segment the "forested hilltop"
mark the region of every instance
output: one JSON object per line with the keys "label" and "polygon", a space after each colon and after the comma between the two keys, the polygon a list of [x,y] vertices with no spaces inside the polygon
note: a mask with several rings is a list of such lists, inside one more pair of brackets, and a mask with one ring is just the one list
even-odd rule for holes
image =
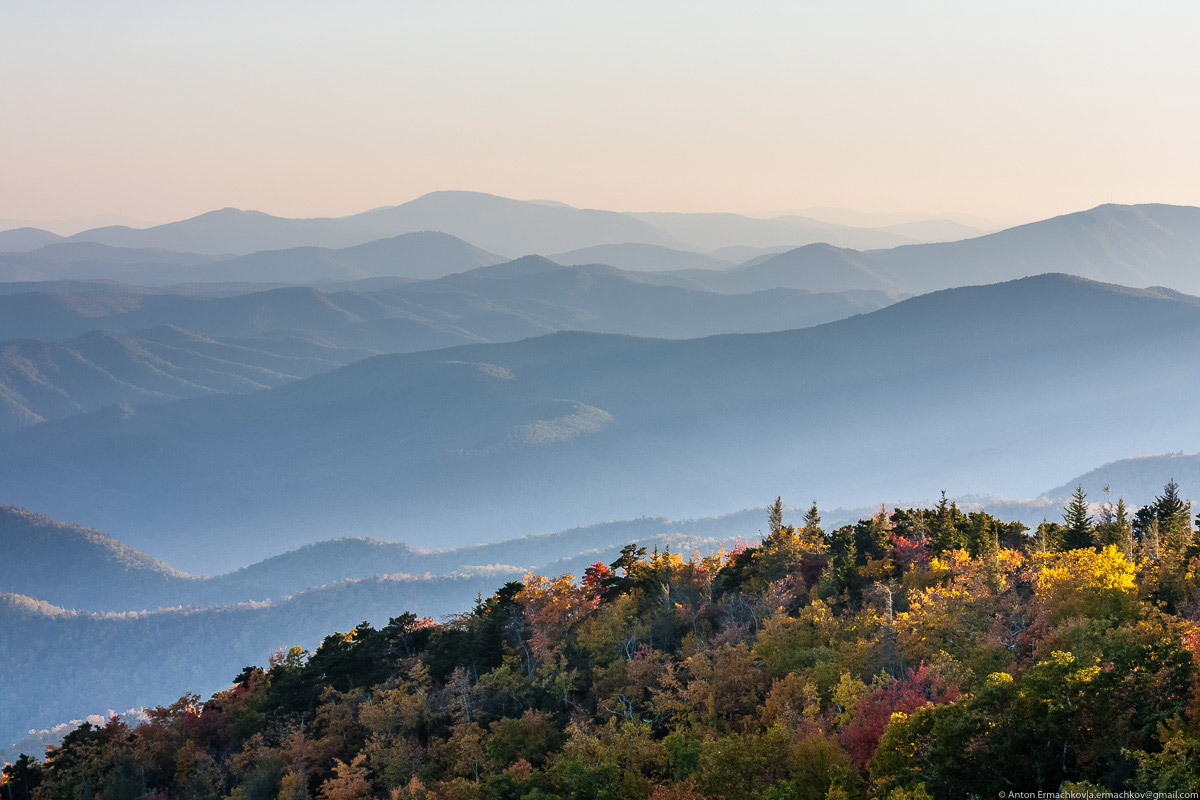
{"label": "forested hilltop", "polygon": [[41,760],[24,756],[4,769],[0,794],[5,800],[162,797],[290,800],[567,798],[789,800],[997,797],[1005,792],[1093,788],[1200,791],[1200,685],[1194,659],[1200,652],[1200,545],[1193,536],[1192,511],[1172,482],[1153,503],[1133,513],[1122,502],[1101,504],[1094,517],[1080,488],[1061,521],[1032,529],[943,502],[931,509],[896,509],[836,530],[824,531],[815,504],[799,526],[784,525],[782,503],[771,508],[768,533],[759,546],[688,558],[629,545],[612,564],[593,564],[580,579],[531,575],[479,600],[472,611],[440,624],[403,612],[378,629],[365,624],[331,635],[312,654],[295,647],[237,675],[231,687],[205,700],[190,694],[133,728],[114,715],[101,727],[84,724]]}

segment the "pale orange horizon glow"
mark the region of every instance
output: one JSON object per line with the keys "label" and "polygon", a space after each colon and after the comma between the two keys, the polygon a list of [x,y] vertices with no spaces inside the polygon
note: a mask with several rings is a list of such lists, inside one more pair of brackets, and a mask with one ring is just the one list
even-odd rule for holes
{"label": "pale orange horizon glow", "polygon": [[970,214],[1008,223],[1114,202],[1200,203],[1200,9],[1188,2],[915,3],[859,2],[635,3],[468,2],[188,4],[187,8],[127,0],[103,3],[19,1],[9,5],[1,35],[0,218],[48,219],[116,213],[160,223],[231,205],[286,216],[336,216],[403,202],[435,189],[465,189],[608,209],[762,212],[824,206],[880,211]]}

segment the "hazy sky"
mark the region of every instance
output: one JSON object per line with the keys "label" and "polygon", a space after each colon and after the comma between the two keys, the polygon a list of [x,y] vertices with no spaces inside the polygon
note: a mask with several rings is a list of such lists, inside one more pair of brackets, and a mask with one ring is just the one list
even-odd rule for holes
{"label": "hazy sky", "polygon": [[958,211],[1006,219],[1044,216],[1110,201],[1200,204],[1200,3],[1187,1],[990,3],[851,0],[710,2],[475,0],[359,2],[213,2],[4,0],[0,28],[0,217],[55,218],[110,212],[161,222],[228,205],[291,216],[339,215],[404,201],[434,189],[467,189],[623,210],[766,210],[838,205],[868,210]]}

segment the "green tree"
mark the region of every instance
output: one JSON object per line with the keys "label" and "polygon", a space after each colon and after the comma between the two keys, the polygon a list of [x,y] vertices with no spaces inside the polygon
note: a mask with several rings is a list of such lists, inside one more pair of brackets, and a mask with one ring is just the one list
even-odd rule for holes
{"label": "green tree", "polygon": [[1112,523],[1114,530],[1114,543],[1126,558],[1132,560],[1134,547],[1133,530],[1123,498],[1119,498],[1116,506]]}
{"label": "green tree", "polygon": [[34,793],[42,781],[42,764],[38,761],[25,754],[21,754],[14,763],[5,764],[0,779],[0,799],[5,800],[32,800]]}
{"label": "green tree", "polygon": [[776,501],[769,507],[768,524],[768,535],[774,536],[779,533],[783,526],[783,506],[781,498],[777,496]]}
{"label": "green tree", "polygon": [[934,550],[940,552],[961,548],[965,545],[965,538],[959,529],[957,517],[961,515],[957,508],[956,504],[948,502],[944,489],[941,494],[941,498],[935,511],[931,534],[931,544]]}
{"label": "green tree", "polygon": [[1064,510],[1064,529],[1062,541],[1062,546],[1065,550],[1090,548],[1095,546],[1095,528],[1082,485],[1077,485],[1070,502]]}

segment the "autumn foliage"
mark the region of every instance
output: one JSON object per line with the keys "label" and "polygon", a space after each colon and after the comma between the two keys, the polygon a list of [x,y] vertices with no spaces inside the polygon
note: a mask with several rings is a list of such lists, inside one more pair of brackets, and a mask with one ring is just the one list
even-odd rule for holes
{"label": "autumn foliage", "polygon": [[1200,646],[1200,563],[1188,524],[1171,517],[1160,542],[1148,516],[1137,531],[1088,525],[1077,507],[1061,532],[1049,524],[1036,532],[943,503],[934,509],[898,509],[828,532],[812,507],[801,529],[783,525],[775,506],[768,537],[724,553],[686,556],[628,546],[612,564],[596,563],[581,577],[531,575],[506,585],[461,616],[437,624],[402,613],[379,630],[367,624],[330,636],[312,653],[295,648],[236,676],[230,688],[205,700],[190,694],[132,728],[119,719],[75,730],[43,758],[24,757],[5,768],[0,799],[162,798],[262,800],[502,800],[558,798],[644,800],[792,800],[995,797],[1000,791],[1057,791],[1074,786],[1161,792],[1200,790],[1200,687],[1195,662]]}

